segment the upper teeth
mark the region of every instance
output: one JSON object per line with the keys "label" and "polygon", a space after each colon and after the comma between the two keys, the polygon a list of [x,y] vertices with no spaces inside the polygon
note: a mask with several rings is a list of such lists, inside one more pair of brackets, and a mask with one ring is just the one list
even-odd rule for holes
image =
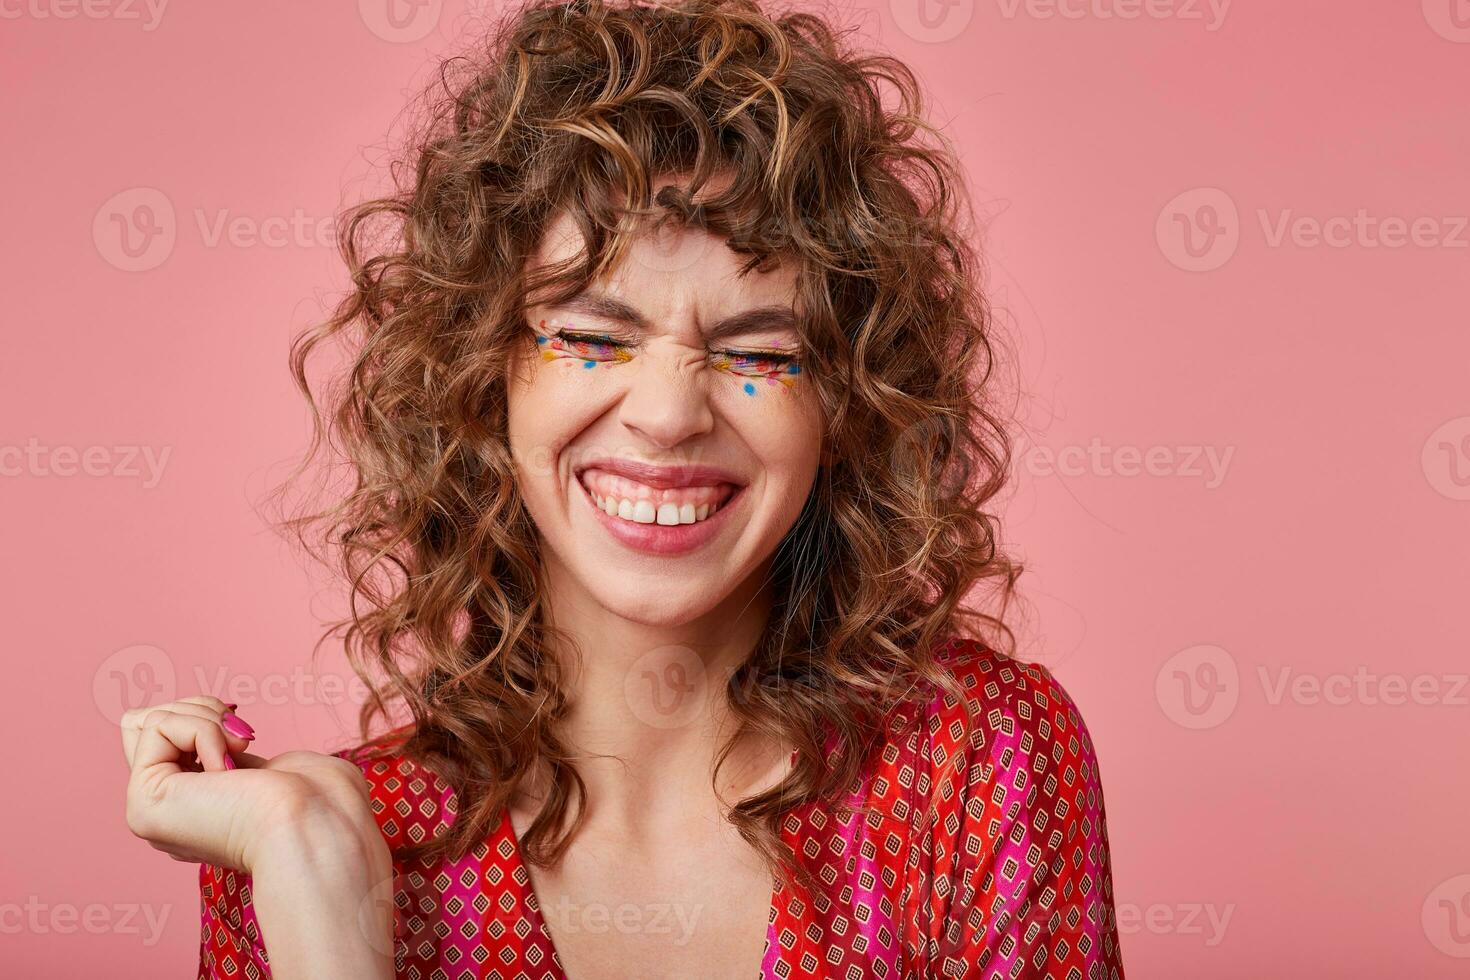
{"label": "upper teeth", "polygon": [[645,499],[632,500],[627,498],[603,497],[594,493],[593,498],[599,507],[610,515],[640,523],[657,523],[661,525],[691,524],[705,519],[716,510],[718,505],[708,504],[695,505],[688,503],[677,505],[671,502],[664,502],[655,507],[652,501]]}
{"label": "upper teeth", "polygon": [[609,515],[638,523],[668,525],[689,524],[704,520],[717,511],[736,489],[729,484],[684,487],[673,489],[656,489],[604,471],[589,469],[582,473],[581,482],[598,507]]}

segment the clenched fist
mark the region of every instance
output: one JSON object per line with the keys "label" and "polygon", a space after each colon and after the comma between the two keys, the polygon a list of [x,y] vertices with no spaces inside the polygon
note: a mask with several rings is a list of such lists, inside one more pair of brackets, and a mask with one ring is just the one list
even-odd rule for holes
{"label": "clenched fist", "polygon": [[196,695],[163,705],[130,710],[121,718],[123,747],[131,771],[126,795],[126,819],[131,832],[177,860],[232,868],[252,875],[255,907],[272,965],[273,980],[392,977],[392,910],[369,898],[392,878],[392,858],[369,808],[367,782],[358,767],[343,758],[306,751],[289,751],[269,759],[246,752],[255,732],[217,698]]}

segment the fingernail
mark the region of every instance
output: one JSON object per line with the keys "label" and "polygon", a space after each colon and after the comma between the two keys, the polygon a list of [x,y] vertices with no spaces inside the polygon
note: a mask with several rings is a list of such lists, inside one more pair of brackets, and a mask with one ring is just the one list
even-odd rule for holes
{"label": "fingernail", "polygon": [[240,738],[251,740],[255,737],[254,729],[235,714],[225,714],[221,723],[222,727],[227,733]]}
{"label": "fingernail", "polygon": [[226,770],[233,770],[237,768],[236,764],[227,751],[224,756],[224,766]]}
{"label": "fingernail", "polygon": [[226,706],[227,709],[232,711],[239,707],[237,703],[227,703]]}

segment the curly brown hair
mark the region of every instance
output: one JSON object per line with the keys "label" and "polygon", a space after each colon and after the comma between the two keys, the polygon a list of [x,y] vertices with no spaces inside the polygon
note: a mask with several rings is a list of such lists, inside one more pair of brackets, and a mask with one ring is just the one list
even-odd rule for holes
{"label": "curly brown hair", "polygon": [[[528,861],[555,864],[582,823],[585,787],[555,726],[569,706],[543,614],[537,535],[519,494],[507,431],[507,375],[525,329],[529,298],[544,287],[571,294],[611,267],[640,219],[688,221],[719,235],[753,267],[795,261],[802,369],[820,394],[829,458],[774,559],[772,614],[757,649],[727,682],[730,702],[746,731],[799,747],[797,766],[778,787],[735,804],[728,818],[780,873],[788,869],[779,818],[809,799],[836,799],[856,781],[895,706],[952,687],[934,652],[950,636],[971,633],[993,646],[1014,647],[1005,614],[1021,566],[1000,553],[998,520],[984,509],[1008,478],[1011,443],[991,390],[995,340],[957,163],[942,136],[924,122],[915,76],[895,58],[853,50],[850,32],[808,12],[767,13],[751,0],[687,0],[666,4],[536,1],[507,15],[480,46],[446,61],[429,92],[392,192],[349,208],[338,235],[353,287],[328,320],[295,339],[290,367],[314,415],[313,439],[294,481],[323,447],[339,442],[354,484],[328,507],[282,521],[317,555],[305,532],[316,527],[351,587],[351,614],[330,627],[373,694],[359,718],[368,753],[402,752],[428,765],[455,789],[453,825],[413,849],[419,856],[458,855],[481,840],[538,765],[552,790],[521,842]],[[578,261],[532,283],[525,266],[553,217],[573,215],[587,245]],[[306,374],[309,354],[332,337],[346,343],[350,361],[319,405]],[[964,602],[979,585],[999,607],[987,613]],[[656,176],[683,178],[654,192]]]}

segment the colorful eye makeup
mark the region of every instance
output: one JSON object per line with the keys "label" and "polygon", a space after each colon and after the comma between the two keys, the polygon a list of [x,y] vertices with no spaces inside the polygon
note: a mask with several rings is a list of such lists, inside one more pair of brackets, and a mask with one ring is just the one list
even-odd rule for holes
{"label": "colorful eye makeup", "polygon": [[[629,362],[634,358],[627,344],[604,334],[583,333],[560,329],[548,334],[546,321],[542,320],[534,333],[543,361],[564,359],[576,362],[583,368],[590,369],[602,364],[609,366]],[[755,396],[760,388],[769,386],[791,388],[802,371],[797,355],[771,351],[716,350],[711,352],[711,366],[732,375],[748,378],[741,386],[746,395]]]}
{"label": "colorful eye makeup", "polygon": [[605,335],[581,334],[560,330],[553,336],[545,335],[546,325],[543,319],[534,335],[544,361],[550,361],[563,358],[579,361],[582,367],[590,369],[601,363],[613,364],[631,361],[632,356],[623,344]]}
{"label": "colorful eye makeup", "polygon": [[[771,353],[761,353],[730,351],[717,351],[711,365],[717,369],[763,381],[767,386],[794,386],[801,368],[794,355]],[[750,396],[757,394],[758,381],[752,380],[743,383],[741,391]]]}

